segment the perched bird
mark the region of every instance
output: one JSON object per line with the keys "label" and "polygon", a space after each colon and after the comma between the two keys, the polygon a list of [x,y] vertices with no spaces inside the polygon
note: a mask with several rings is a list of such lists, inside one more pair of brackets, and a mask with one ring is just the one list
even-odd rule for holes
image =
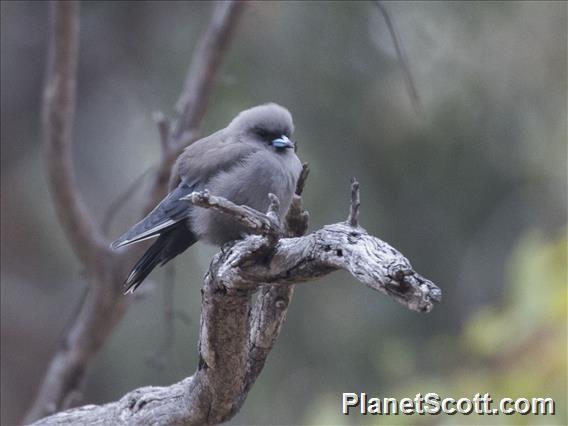
{"label": "perched bird", "polygon": [[117,248],[155,237],[156,240],[134,266],[125,283],[125,294],[134,291],[157,265],[163,265],[184,251],[197,241],[202,240],[218,245],[246,236],[246,230],[232,218],[210,210],[194,206],[179,199],[195,191],[208,190],[212,195],[221,196],[239,205],[245,205],[263,212],[267,210],[270,202],[268,193],[276,194],[280,202],[280,214],[283,219],[290,205],[302,167],[296,153],[296,145],[290,138],[294,129],[292,118],[288,110],[274,103],[270,103],[251,108],[238,114],[227,127],[193,143],[177,158],[172,171],[168,195],[144,218],[110,245]]}

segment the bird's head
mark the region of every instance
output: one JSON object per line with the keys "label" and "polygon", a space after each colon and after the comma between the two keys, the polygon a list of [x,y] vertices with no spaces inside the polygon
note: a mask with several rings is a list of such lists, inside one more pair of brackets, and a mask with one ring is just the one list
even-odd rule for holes
{"label": "bird's head", "polygon": [[237,132],[248,139],[256,141],[265,145],[269,146],[278,151],[284,152],[288,149],[296,149],[296,145],[291,139],[294,128],[291,114],[287,109],[274,103],[263,104],[241,112],[233,120],[229,126],[232,130]]}

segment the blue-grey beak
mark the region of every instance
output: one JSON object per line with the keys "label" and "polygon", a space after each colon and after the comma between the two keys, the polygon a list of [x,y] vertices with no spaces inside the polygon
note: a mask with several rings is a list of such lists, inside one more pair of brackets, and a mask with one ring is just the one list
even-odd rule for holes
{"label": "blue-grey beak", "polygon": [[282,136],[272,141],[272,145],[276,148],[282,149],[289,148],[294,148],[294,144],[287,136],[283,135]]}

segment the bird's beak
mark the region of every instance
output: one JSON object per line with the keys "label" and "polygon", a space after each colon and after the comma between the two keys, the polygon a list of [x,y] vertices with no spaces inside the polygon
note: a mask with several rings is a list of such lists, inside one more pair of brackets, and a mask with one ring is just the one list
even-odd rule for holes
{"label": "bird's beak", "polygon": [[293,148],[295,147],[294,142],[290,140],[287,136],[283,135],[282,136],[272,141],[272,145],[276,148],[284,149],[287,148]]}

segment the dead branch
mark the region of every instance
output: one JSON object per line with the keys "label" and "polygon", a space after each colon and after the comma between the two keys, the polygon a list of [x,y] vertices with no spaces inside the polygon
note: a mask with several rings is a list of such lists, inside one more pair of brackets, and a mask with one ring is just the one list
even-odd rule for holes
{"label": "dead branch", "polygon": [[[221,213],[229,215],[248,229],[252,233],[266,235],[270,234],[277,235],[281,234],[279,224],[267,214],[261,213],[245,205],[236,205],[224,198],[212,195],[206,190],[204,191],[194,192],[181,199],[200,207],[213,209]],[[273,207],[273,201],[271,204],[271,210]]]}
{"label": "dead branch", "polygon": [[[294,293],[294,285],[283,286],[266,284],[261,287],[257,294],[256,301],[252,310],[249,322],[249,338],[248,355],[245,373],[243,390],[236,403],[236,410],[238,411],[263,368],[266,360],[279,335]],[[309,220],[309,213],[303,210],[302,195],[309,172],[309,164],[304,162],[291,205],[288,211],[283,225],[286,231],[285,235],[289,237],[300,237],[307,232]]]}
{"label": "dead branch", "polygon": [[170,149],[171,133],[170,123],[166,116],[160,111],[155,111],[153,114],[153,118],[157,125],[159,134],[162,154],[166,154]]}
{"label": "dead branch", "polygon": [[[71,406],[76,402],[88,365],[125,312],[127,299],[123,297],[120,289],[129,269],[145,248],[143,244],[120,252],[111,252],[101,230],[90,217],[75,183],[71,152],[72,146],[71,128],[73,124],[78,48],[79,2],[62,0],[51,2],[50,52],[44,98],[44,133],[49,179],[55,207],[62,225],[85,270],[89,285],[88,292],[53,358],[50,363],[37,395],[24,421],[28,423]],[[235,1],[224,1],[215,4],[210,24],[206,29],[192,57],[191,63],[195,73],[189,71],[184,97],[184,105],[193,105],[178,119],[184,130],[180,138],[171,138],[169,143],[164,142],[166,127],[162,121],[158,123],[162,147],[165,151],[140,212],[148,212],[166,191],[171,166],[178,152],[194,140],[205,110],[214,79],[244,3]],[[191,119],[186,119],[183,115],[191,112]]]}
{"label": "dead branch", "polygon": [[359,186],[359,182],[354,177],[351,182],[351,198],[350,211],[348,216],[347,221],[352,227],[357,227],[359,220],[360,201]]}
{"label": "dead branch", "polygon": [[[326,226],[306,236],[300,237],[273,239],[263,235],[252,235],[235,243],[215,256],[206,275],[202,295],[202,311],[199,342],[199,363],[193,375],[169,387],[145,387],[130,392],[118,401],[100,406],[90,405],[66,411],[44,419],[35,424],[42,425],[89,424],[164,424],[211,425],[227,421],[239,410],[277,338],[280,330],[282,312],[288,308],[289,300],[285,293],[278,293],[294,284],[311,281],[338,269],[347,270],[358,280],[372,288],[390,296],[409,309],[427,313],[441,297],[440,289],[414,271],[409,262],[402,254],[383,241],[368,234],[362,227],[352,227],[350,223],[341,222]],[[240,220],[243,212],[227,200],[223,200],[226,209],[218,210]],[[250,223],[253,230],[257,230],[256,219],[261,213],[256,211],[246,223]],[[200,200],[201,207],[218,209],[218,204]],[[252,295],[260,289],[254,305]]]}

